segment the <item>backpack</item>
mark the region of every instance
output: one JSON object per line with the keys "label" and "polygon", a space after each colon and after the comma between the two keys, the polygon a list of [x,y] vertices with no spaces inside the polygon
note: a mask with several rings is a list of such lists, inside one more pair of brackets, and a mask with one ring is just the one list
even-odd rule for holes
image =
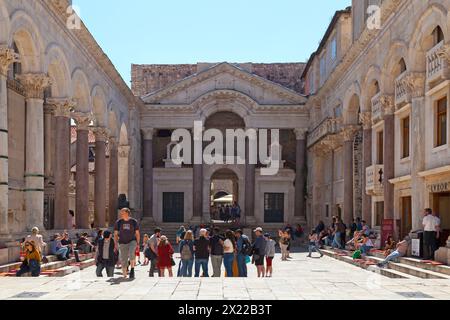
{"label": "backpack", "polygon": [[192,253],[192,252],[188,243],[186,243],[182,246],[181,253],[181,259],[184,260],[191,260],[193,256]]}
{"label": "backpack", "polygon": [[253,248],[251,243],[250,242],[248,238],[243,238],[243,243],[241,253],[242,254],[246,256],[251,256],[252,254]]}
{"label": "backpack", "polygon": [[361,250],[356,250],[353,255],[352,258],[355,260],[361,259],[362,255]]}

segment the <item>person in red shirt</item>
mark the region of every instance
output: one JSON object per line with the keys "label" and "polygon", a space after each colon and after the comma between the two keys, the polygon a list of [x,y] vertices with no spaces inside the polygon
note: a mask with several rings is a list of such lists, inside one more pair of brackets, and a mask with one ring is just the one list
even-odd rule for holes
{"label": "person in red shirt", "polygon": [[158,247],[158,267],[160,270],[160,276],[164,278],[164,273],[166,268],[167,269],[169,274],[169,277],[173,277],[172,266],[172,261],[173,261],[172,257],[174,253],[174,250],[167,238],[166,236],[161,236],[160,241],[160,243]]}

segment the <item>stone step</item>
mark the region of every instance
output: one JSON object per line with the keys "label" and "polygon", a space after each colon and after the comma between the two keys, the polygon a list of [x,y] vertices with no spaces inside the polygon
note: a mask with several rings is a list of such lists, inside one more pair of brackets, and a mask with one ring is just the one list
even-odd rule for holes
{"label": "stone step", "polygon": [[390,278],[403,279],[417,279],[417,277],[412,276],[412,275],[395,270],[389,269],[378,268],[372,263],[363,259],[358,260],[354,260],[350,255],[343,252],[344,251],[337,252],[333,250],[324,249],[320,251],[322,251],[325,255],[361,268]]}
{"label": "stone step", "polygon": [[[390,262],[388,265],[389,269],[395,270],[404,273],[414,276],[418,278],[427,279],[450,279],[450,276],[417,267],[407,264],[394,262]],[[382,262],[384,259],[376,257],[368,257],[366,258],[373,261],[376,263]]]}
{"label": "stone step", "polygon": [[400,258],[399,261],[404,264],[410,265],[416,267],[435,272],[450,276],[450,266],[444,265],[436,265],[431,263],[427,263],[422,260],[413,258]]}

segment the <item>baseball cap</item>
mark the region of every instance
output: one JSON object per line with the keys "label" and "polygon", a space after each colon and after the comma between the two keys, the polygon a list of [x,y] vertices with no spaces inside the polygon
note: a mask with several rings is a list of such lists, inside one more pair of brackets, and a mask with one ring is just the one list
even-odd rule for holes
{"label": "baseball cap", "polygon": [[261,227],[259,227],[255,229],[254,232],[261,232],[262,234],[263,230]]}

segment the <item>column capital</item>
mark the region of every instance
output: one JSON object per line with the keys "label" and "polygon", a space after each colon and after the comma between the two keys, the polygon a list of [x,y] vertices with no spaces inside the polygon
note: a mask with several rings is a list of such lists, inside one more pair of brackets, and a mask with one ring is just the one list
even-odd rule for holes
{"label": "column capital", "polygon": [[22,74],[17,76],[18,81],[21,83],[24,88],[25,92],[26,98],[31,99],[44,99],[44,93],[45,89],[51,85],[51,80],[46,74],[40,73],[30,73],[28,74]]}
{"label": "column capital", "polygon": [[94,118],[91,112],[76,112],[72,114],[72,118],[73,118],[77,126],[77,130],[88,130],[90,129],[90,125]]}
{"label": "column capital", "polygon": [[46,106],[53,112],[56,117],[65,117],[70,118],[71,114],[76,106],[76,101],[75,99],[67,98],[50,98],[46,99]]}
{"label": "column capital", "polygon": [[294,129],[294,132],[296,136],[296,140],[305,140],[306,138],[307,132],[308,134],[308,129],[304,128],[296,128],[298,129]]}
{"label": "column capital", "polygon": [[359,114],[361,115],[359,116],[360,120],[363,125],[363,129],[366,130],[368,130],[372,128],[372,113],[370,112],[364,112]]}
{"label": "column capital", "polygon": [[344,127],[342,131],[343,135],[344,142],[346,142],[353,141],[355,134],[358,131],[359,127],[360,126],[351,125],[347,125],[349,126]]}
{"label": "column capital", "polygon": [[154,128],[145,128],[141,129],[142,132],[145,140],[153,140],[153,137],[155,130]]}
{"label": "column capital", "polygon": [[382,107],[384,116],[385,115],[391,115],[395,112],[395,108],[394,97],[391,95],[381,95],[380,98],[380,103]]}
{"label": "column capital", "polygon": [[98,141],[106,142],[107,141],[109,137],[110,131],[108,128],[104,127],[96,127],[92,129],[92,130],[95,136],[95,140]]}
{"label": "column capital", "polygon": [[20,62],[19,54],[15,53],[13,49],[8,47],[4,45],[0,45],[0,74],[4,75],[6,76],[10,65],[16,62]]}
{"label": "column capital", "polygon": [[130,153],[131,147],[128,145],[121,145],[123,146],[119,146],[118,149],[119,157],[122,158],[128,158],[128,157]]}
{"label": "column capital", "polygon": [[425,94],[425,82],[426,82],[424,73],[416,72],[411,72],[401,81],[403,81],[412,97],[413,98],[423,97]]}

